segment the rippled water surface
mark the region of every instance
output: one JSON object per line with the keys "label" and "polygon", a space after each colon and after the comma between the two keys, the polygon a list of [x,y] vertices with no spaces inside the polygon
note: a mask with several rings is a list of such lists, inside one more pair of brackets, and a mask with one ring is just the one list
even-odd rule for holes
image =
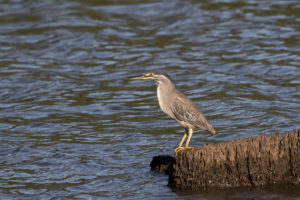
{"label": "rippled water surface", "polygon": [[300,198],[299,189],[249,191],[208,194],[178,193],[167,187],[167,176],[156,174],[149,171],[149,164],[153,156],[164,154],[172,155],[184,132],[183,128],[160,111],[157,103],[155,84],[150,81],[128,81],[126,77],[157,69],[164,69],[175,81],[178,89],[194,100],[219,133],[213,136],[198,129],[191,140],[192,146],[254,136],[278,130],[282,133],[299,127],[300,93],[300,5],[298,1],[241,1],[227,0],[199,1],[195,0],[169,1],[120,0],[112,1],[78,0],[60,1],[56,0],[38,1],[5,0],[0,3],[0,199],[50,199],[55,197],[61,199],[181,199],[266,198]]}

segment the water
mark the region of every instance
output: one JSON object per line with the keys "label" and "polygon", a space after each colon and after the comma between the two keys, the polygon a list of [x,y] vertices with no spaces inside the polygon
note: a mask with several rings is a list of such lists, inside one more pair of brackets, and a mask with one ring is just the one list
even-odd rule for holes
{"label": "water", "polygon": [[167,176],[156,174],[149,171],[149,165],[153,156],[164,154],[172,155],[185,130],[161,112],[157,105],[155,84],[149,81],[127,81],[126,77],[143,73],[155,69],[164,69],[175,81],[178,89],[194,100],[219,133],[213,136],[200,130],[196,131],[190,145],[200,145],[246,137],[254,137],[261,133],[271,133],[276,129],[282,133],[299,127],[300,115],[300,53],[299,40],[300,30],[299,1],[198,1],[194,0],[176,1],[141,0],[129,1],[94,1],[90,0],[48,1],[0,1],[0,199],[184,199],[263,198],[267,199],[282,198],[300,199],[299,188],[278,190],[245,190],[237,192],[228,191],[211,194],[177,193],[167,187]]}

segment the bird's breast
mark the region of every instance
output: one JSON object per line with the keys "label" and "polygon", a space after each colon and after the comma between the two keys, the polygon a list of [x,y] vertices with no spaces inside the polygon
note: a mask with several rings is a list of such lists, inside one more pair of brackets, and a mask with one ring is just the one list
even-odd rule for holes
{"label": "bird's breast", "polygon": [[168,115],[172,118],[174,118],[173,114],[170,108],[171,103],[170,99],[171,101],[170,95],[169,97],[168,91],[163,91],[163,90],[159,85],[157,88],[157,96],[159,105],[162,111]]}
{"label": "bird's breast", "polygon": [[159,85],[157,88],[157,96],[159,105],[161,109],[165,112],[164,100],[162,94],[163,96],[161,89]]}

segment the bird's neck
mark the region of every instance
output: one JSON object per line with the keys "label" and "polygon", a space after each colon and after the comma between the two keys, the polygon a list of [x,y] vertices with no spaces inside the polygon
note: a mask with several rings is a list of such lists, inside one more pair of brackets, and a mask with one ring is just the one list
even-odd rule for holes
{"label": "bird's neck", "polygon": [[160,96],[164,95],[168,96],[176,89],[174,84],[170,81],[162,83],[159,83],[157,89],[158,95],[162,95]]}
{"label": "bird's neck", "polygon": [[172,99],[172,95],[175,89],[176,89],[174,84],[170,82],[171,83],[159,83],[157,89],[157,96],[160,108],[166,113],[168,113],[168,111],[166,111],[170,108],[164,106],[168,105]]}

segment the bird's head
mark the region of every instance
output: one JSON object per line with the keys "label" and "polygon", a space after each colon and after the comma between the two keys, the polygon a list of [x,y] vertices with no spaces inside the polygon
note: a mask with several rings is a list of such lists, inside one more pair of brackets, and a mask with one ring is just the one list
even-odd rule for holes
{"label": "bird's head", "polygon": [[168,74],[161,70],[155,70],[150,72],[143,74],[145,75],[132,77],[128,78],[130,79],[148,79],[153,80],[159,83],[163,83],[172,82],[171,78],[168,75]]}

